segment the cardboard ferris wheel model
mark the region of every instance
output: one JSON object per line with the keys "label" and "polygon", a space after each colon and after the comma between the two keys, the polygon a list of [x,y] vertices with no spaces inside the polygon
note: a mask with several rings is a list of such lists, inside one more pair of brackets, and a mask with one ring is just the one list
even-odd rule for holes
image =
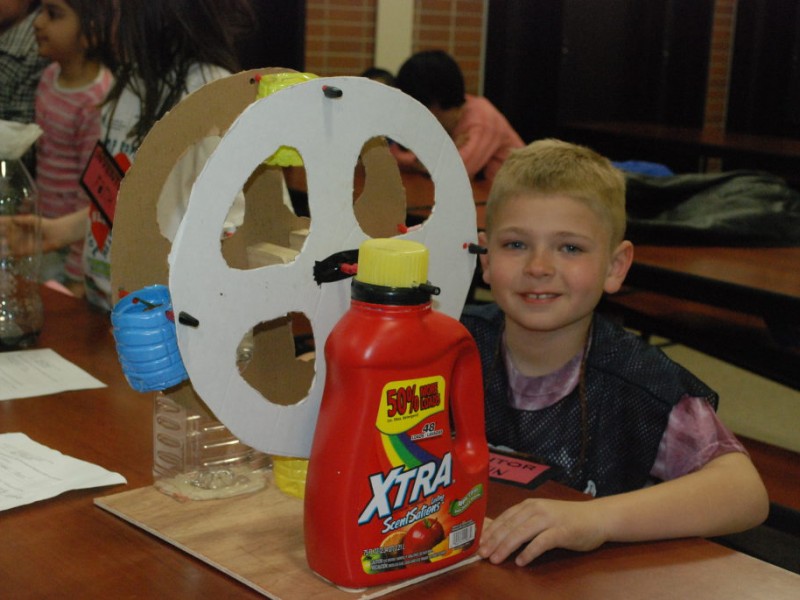
{"label": "cardboard ferris wheel model", "polygon": [[[170,394],[197,394],[232,433],[249,445],[268,454],[308,457],[325,379],[324,344],[331,329],[350,305],[350,279],[321,282],[313,276],[316,264],[356,248],[368,237],[400,237],[424,243],[430,251],[429,280],[443,290],[434,302],[435,308],[458,319],[474,273],[475,259],[464,247],[477,241],[475,209],[470,183],[457,149],[441,125],[424,106],[398,90],[362,77],[312,78],[257,99],[258,80],[286,73],[285,69],[261,69],[241,73],[210,83],[186,98],[153,127],[139,149],[134,164],[123,179],[116,208],[112,262],[112,288],[117,296],[156,284],[168,285],[174,312],[190,317],[192,325],[176,324],[178,346],[189,380]],[[405,229],[406,195],[396,163],[387,146],[387,138],[411,149],[428,169],[435,191],[435,207],[423,225]],[[297,216],[287,198],[286,179],[290,172],[267,159],[288,148],[300,155],[305,173],[310,218]],[[295,358],[294,329],[300,320],[310,325],[317,353],[311,362]],[[168,224],[179,189],[190,190],[184,216],[177,228]],[[232,207],[244,196],[244,219],[233,233],[224,229]],[[237,363],[237,348],[252,338],[252,353],[243,371]],[[209,156],[195,181],[180,181],[199,156]],[[360,194],[354,198],[356,173],[362,173]]]}

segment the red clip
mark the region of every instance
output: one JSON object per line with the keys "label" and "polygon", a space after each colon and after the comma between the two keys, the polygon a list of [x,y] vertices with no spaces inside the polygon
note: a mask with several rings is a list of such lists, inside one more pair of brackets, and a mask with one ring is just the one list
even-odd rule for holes
{"label": "red clip", "polygon": [[345,263],[340,264],[340,271],[348,275],[354,275],[358,272],[358,267],[357,263],[351,264]]}
{"label": "red clip", "polygon": [[131,162],[128,156],[122,152],[118,152],[114,157],[115,161],[122,171],[123,173],[127,172],[131,165]]}

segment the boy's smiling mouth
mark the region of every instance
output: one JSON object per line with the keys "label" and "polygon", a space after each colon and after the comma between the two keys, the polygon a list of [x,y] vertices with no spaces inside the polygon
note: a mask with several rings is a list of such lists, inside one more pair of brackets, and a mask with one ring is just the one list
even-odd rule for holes
{"label": "boy's smiling mouth", "polygon": [[522,293],[521,295],[524,299],[529,300],[546,300],[553,299],[559,296],[559,294],[553,293]]}

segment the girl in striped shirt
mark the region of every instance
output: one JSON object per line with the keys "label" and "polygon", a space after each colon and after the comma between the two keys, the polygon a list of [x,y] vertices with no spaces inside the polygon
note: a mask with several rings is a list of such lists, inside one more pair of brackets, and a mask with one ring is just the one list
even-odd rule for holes
{"label": "girl in striped shirt", "polygon": [[[111,70],[114,61],[109,42],[113,20],[112,0],[43,0],[41,10],[33,22],[40,55],[53,61],[44,71],[37,89],[35,106],[36,120],[43,130],[37,149],[37,182],[40,193],[41,214],[45,217],[58,217],[88,206],[89,198],[80,186],[80,178],[95,145],[101,137],[100,108],[113,82]],[[83,285],[82,240],[62,249],[45,254],[42,267],[42,280],[55,279],[80,296]]]}

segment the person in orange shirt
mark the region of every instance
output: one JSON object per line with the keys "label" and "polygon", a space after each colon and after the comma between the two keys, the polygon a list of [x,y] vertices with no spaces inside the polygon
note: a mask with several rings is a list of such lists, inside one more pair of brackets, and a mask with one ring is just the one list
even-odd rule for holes
{"label": "person in orange shirt", "polygon": [[[461,156],[470,179],[481,178],[491,181],[511,151],[524,146],[524,142],[499,110],[486,98],[466,94],[463,74],[457,62],[445,52],[440,50],[429,50],[413,54],[401,67],[396,78],[396,87],[425,105],[438,120],[453,140]],[[402,168],[427,172],[411,150],[392,144],[392,151]]]}

